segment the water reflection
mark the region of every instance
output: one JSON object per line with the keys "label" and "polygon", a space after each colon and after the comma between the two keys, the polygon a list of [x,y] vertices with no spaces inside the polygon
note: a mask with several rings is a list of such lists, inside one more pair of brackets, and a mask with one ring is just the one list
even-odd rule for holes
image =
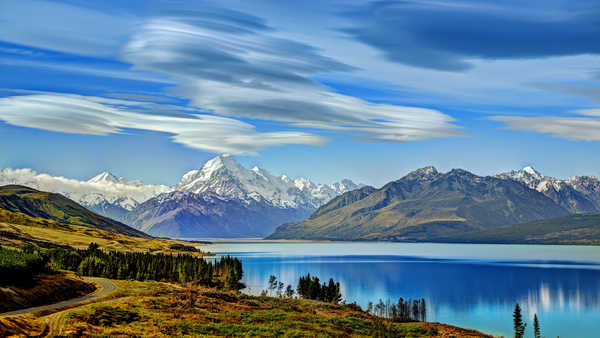
{"label": "water reflection", "polygon": [[454,260],[392,255],[361,255],[323,256],[273,253],[266,250],[242,253],[234,250],[242,247],[233,247],[229,252],[237,255],[243,260],[245,276],[243,280],[248,287],[247,292],[256,294],[265,289],[269,275],[276,275],[282,282],[295,286],[299,276],[310,272],[324,279],[333,278],[340,282],[345,299],[350,302],[355,301],[364,307],[370,300],[424,297],[428,303],[428,319],[482,330],[492,334],[511,336],[511,312],[517,301],[522,305],[524,316],[531,321],[535,312],[539,317],[547,336],[576,337],[595,337],[600,317],[600,269],[596,262],[582,262],[552,260],[536,261],[519,260],[459,259]]}

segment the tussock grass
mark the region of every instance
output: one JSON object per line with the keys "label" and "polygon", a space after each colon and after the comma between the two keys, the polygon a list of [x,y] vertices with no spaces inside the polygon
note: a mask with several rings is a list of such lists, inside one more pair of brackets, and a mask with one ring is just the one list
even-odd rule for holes
{"label": "tussock grass", "polygon": [[[71,247],[84,250],[92,242],[98,243],[101,249],[130,252],[145,252],[178,253],[180,247],[198,246],[199,244],[176,240],[157,238],[147,238],[133,237],[104,230],[75,225],[69,225],[42,218],[32,217],[0,209],[0,245],[4,246],[19,247],[30,245],[43,248],[60,247]],[[199,250],[195,251],[185,251],[190,254],[204,257],[208,254]]]}

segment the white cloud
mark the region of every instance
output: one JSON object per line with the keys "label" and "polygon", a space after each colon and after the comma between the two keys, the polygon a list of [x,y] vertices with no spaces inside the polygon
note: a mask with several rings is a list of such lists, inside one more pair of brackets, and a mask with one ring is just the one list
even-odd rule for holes
{"label": "white cloud", "polygon": [[494,116],[489,118],[492,120],[505,123],[505,129],[513,130],[537,132],[538,133],[549,134],[555,137],[572,140],[596,141],[600,141],[600,110],[596,109],[584,110],[573,112],[587,117],[578,117],[540,116],[531,117],[517,116]]}
{"label": "white cloud", "polygon": [[[26,168],[22,169],[13,169],[7,168],[0,170],[0,185],[16,184],[31,187],[35,189],[62,194],[80,203],[87,204],[93,204],[98,201],[104,199],[112,203],[120,199],[132,199],[137,203],[141,203],[161,193],[172,191],[172,188],[162,185],[148,185],[138,181],[104,182],[96,183],[71,179],[59,176],[53,176],[43,173],[38,173],[31,169]],[[135,202],[133,205],[124,204],[130,207],[135,206]]]}
{"label": "white cloud", "polygon": [[257,132],[254,126],[234,119],[204,114],[190,114],[182,113],[177,116],[139,113],[131,111],[131,107],[137,104],[143,107],[148,103],[70,94],[36,94],[0,98],[0,118],[10,124],[67,133],[101,135],[120,132],[124,128],[149,130],[171,134],[174,141],[190,147],[216,153],[254,153],[263,148],[288,144],[300,144],[321,145],[327,141],[324,137],[301,132],[286,131],[272,132]]}

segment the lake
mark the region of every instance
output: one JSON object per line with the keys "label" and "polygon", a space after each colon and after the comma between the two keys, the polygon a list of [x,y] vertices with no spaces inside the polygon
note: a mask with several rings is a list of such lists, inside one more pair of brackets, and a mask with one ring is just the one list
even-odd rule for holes
{"label": "lake", "polygon": [[253,242],[217,242],[201,248],[217,254],[229,254],[243,260],[245,292],[256,295],[266,288],[269,275],[275,275],[282,281],[295,287],[298,277],[309,272],[323,280],[331,277],[340,282],[344,298],[348,302],[356,302],[364,308],[370,300],[374,303],[380,299],[395,301],[399,298],[426,298],[429,320],[471,328],[495,335],[512,336],[512,311],[516,302],[522,306],[527,328],[527,337],[532,337],[532,317],[537,313],[542,329],[542,335],[549,337],[598,337],[600,328],[600,247],[572,246],[444,244],[360,242],[279,242],[257,241]]}

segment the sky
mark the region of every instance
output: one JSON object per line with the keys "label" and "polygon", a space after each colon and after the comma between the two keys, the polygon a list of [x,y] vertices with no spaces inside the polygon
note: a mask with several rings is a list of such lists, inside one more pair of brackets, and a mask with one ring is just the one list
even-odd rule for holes
{"label": "sky", "polygon": [[257,165],[277,174],[308,178],[325,184],[345,178],[377,186],[396,179],[417,168],[434,164],[441,172],[460,167],[484,176],[530,165],[549,176],[600,175],[600,11],[599,1],[428,1],[274,1],[270,0],[172,1],[64,1],[0,0],[0,168],[31,168],[35,171],[84,180],[106,170],[118,176],[159,184],[175,185],[183,174],[219,154],[231,154],[248,168]]}

